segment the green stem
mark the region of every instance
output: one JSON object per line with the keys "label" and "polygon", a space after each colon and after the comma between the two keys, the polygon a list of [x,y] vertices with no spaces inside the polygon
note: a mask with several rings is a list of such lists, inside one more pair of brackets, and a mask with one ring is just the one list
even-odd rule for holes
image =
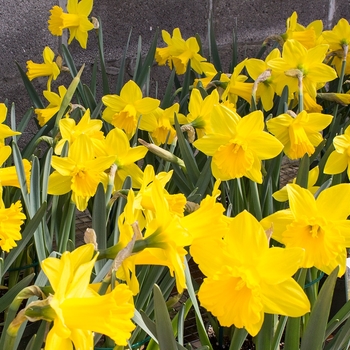
{"label": "green stem", "polygon": [[271,342],[273,338],[274,322],[274,315],[270,314],[265,314],[264,319],[263,325],[258,334],[255,338],[256,344],[256,349],[259,350],[270,350],[271,348],[272,343]]}
{"label": "green stem", "polygon": [[248,332],[243,328],[235,328],[232,336],[229,350],[240,350],[248,334]]}

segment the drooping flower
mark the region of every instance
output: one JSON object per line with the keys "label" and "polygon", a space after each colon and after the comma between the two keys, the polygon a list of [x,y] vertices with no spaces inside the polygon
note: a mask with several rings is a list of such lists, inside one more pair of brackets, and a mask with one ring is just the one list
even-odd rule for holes
{"label": "drooping flower", "polygon": [[174,65],[177,74],[184,74],[187,68],[188,62],[190,62],[192,69],[201,75],[203,72],[203,67],[200,65],[207,60],[199,54],[200,48],[196,38],[192,37],[188,38],[186,41],[183,39],[179,28],[175,28],[173,31],[173,37],[166,31],[162,29],[162,35],[164,42],[169,46],[164,48],[157,48],[156,51],[155,58],[159,65],[164,65],[167,61],[171,69]]}
{"label": "drooping flower", "polygon": [[68,157],[64,157],[52,156],[52,166],[55,170],[49,177],[48,194],[61,195],[72,191],[72,200],[76,205],[78,210],[83,211],[86,209],[88,201],[96,192],[98,184],[107,176],[104,171],[112,165],[115,158],[114,156],[103,156],[95,157],[94,147],[92,142],[87,135],[81,133],[70,147],[68,153]]}
{"label": "drooping flower", "polygon": [[88,136],[92,142],[95,148],[101,148],[100,141],[104,139],[104,135],[101,130],[103,123],[100,119],[90,119],[90,111],[88,108],[78,123],[72,118],[67,117],[63,118],[59,121],[59,127],[62,139],[60,139],[55,148],[55,153],[60,155],[63,147],[66,142],[71,146],[77,138],[82,134],[84,134]]}
{"label": "drooping flower", "polygon": [[[306,314],[310,309],[310,303],[302,289],[292,277],[299,267],[304,255],[303,249],[299,248],[284,249],[275,247],[269,248],[268,240],[262,226],[249,212],[243,211],[232,219],[227,234],[221,239],[208,237],[204,244],[191,252],[195,261],[199,264],[200,268],[204,266],[204,273],[206,277],[198,292],[198,297],[201,304],[217,318],[222,326],[229,326],[234,325],[238,328],[245,328],[253,337],[258,333],[263,323],[265,313],[277,314],[297,317]],[[208,264],[208,257],[214,257]],[[220,247],[220,255],[216,252]]]}
{"label": "drooping flower", "polygon": [[302,75],[302,83],[303,91],[307,92],[314,101],[316,98],[316,91],[319,85],[334,80],[337,76],[337,75],[334,69],[323,63],[328,49],[328,45],[318,45],[308,50],[299,42],[293,39],[291,40],[287,40],[283,46],[282,57],[278,57],[273,59],[268,62],[268,66],[276,73],[277,94],[281,95],[283,88],[287,85],[290,93],[299,92],[298,79],[295,72],[300,72]]}
{"label": "drooping flower", "polygon": [[331,123],[333,116],[319,113],[308,113],[304,110],[297,115],[292,112],[286,113],[271,119],[266,122],[267,128],[284,146],[284,153],[291,159],[297,159],[302,157],[307,153],[310,157],[315,151],[315,147],[319,145],[323,140],[321,132],[324,129]]}
{"label": "drooping flower", "polygon": [[13,248],[17,246],[16,242],[22,238],[20,231],[21,226],[26,218],[26,217],[22,212],[22,205],[20,201],[11,204],[10,208],[5,208],[1,199],[0,204],[0,246],[3,251],[9,252]]}
{"label": "drooping flower", "polygon": [[213,157],[211,165],[212,172],[215,178],[223,180],[238,178],[245,176],[255,182],[262,183],[261,161],[265,159],[270,159],[278,155],[282,151],[283,145],[276,138],[264,131],[264,126],[263,113],[260,111],[253,112],[242,118],[237,114],[222,105],[214,106],[213,112],[212,123],[213,133],[204,136],[200,139],[194,142],[194,146],[207,155]]}
{"label": "drooping flower", "polygon": [[48,90],[44,91],[43,94],[49,103],[49,104],[46,108],[42,109],[36,108],[34,111],[37,116],[39,125],[42,127],[59,111],[62,102],[67,90],[64,86],[63,87],[62,85],[58,87],[58,94]]}
{"label": "drooping flower", "polygon": [[55,55],[53,51],[47,45],[43,51],[43,57],[44,63],[35,63],[31,60],[27,61],[27,74],[29,81],[39,77],[43,77],[48,76],[47,89],[49,92],[51,89],[51,81],[56,79],[60,73],[60,70],[56,62],[53,61]]}
{"label": "drooping flower", "polygon": [[54,35],[58,36],[62,36],[63,30],[67,28],[69,29],[70,35],[68,42],[69,45],[75,37],[78,42],[79,42],[82,48],[86,49],[88,36],[88,31],[92,30],[95,26],[89,21],[88,17],[92,10],[93,4],[93,0],[68,0],[67,5],[67,13],[64,13],[62,8],[58,6],[54,6],[50,11],[51,14],[48,22],[49,26],[49,31]]}
{"label": "drooping flower", "polygon": [[126,345],[132,331],[135,327],[131,320],[134,314],[134,306],[132,300],[132,294],[126,285],[122,284],[117,285],[109,294],[100,295],[88,286],[97,255],[93,257],[94,251],[94,244],[87,244],[76,249],[72,252],[64,252],[60,259],[51,257],[44,260],[41,265],[55,293],[49,296],[47,300],[51,310],[47,317],[53,321],[53,325],[48,334],[46,341],[45,349],[55,350],[62,349],[72,349],[74,344],[75,349],[93,349],[93,332],[101,333],[110,337],[119,345]]}
{"label": "drooping flower", "polygon": [[125,84],[121,90],[120,95],[106,95],[102,97],[102,101],[107,107],[102,114],[102,118],[114,126],[124,130],[126,133],[129,139],[134,135],[137,127],[139,116],[152,113],[159,105],[160,101],[156,99],[148,97],[143,98],[141,89],[134,81],[130,80]]}
{"label": "drooping flower", "polygon": [[324,170],[324,174],[338,174],[343,172],[347,169],[348,178],[350,178],[350,127],[347,127],[342,135],[335,136],[333,140],[333,144],[335,149],[330,155],[327,160]]}
{"label": "drooping flower", "polygon": [[273,231],[272,237],[287,247],[300,247],[305,249],[305,255],[301,267],[309,268],[314,266],[325,273],[329,274],[338,266],[340,266],[338,277],[344,274],[346,267],[346,247],[350,247],[350,221],[346,219],[350,213],[350,208],[348,204],[348,200],[350,195],[350,184],[342,184],[333,186],[322,191],[316,200],[311,192],[295,184],[288,184],[287,187],[290,209],[278,211],[265,218],[261,222],[266,230],[272,227]]}

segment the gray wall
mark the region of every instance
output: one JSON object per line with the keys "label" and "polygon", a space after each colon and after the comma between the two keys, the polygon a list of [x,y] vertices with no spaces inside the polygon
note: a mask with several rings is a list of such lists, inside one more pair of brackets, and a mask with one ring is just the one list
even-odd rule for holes
{"label": "gray wall", "polygon": [[[342,17],[350,20],[350,5],[348,0],[240,0],[168,0],[140,1],[96,0],[92,15],[102,19],[106,58],[112,78],[128,37],[130,29],[132,29],[131,45],[128,53],[131,60],[136,50],[138,36],[142,35],[143,44],[146,50],[157,27],[170,31],[176,27],[180,28],[184,38],[199,34],[205,47],[207,43],[207,21],[211,12],[213,17],[220,54],[224,62],[228,62],[233,28],[237,33],[241,57],[255,54],[261,43],[267,35],[284,33],[286,20],[293,11],[297,11],[300,23],[305,25],[316,19],[322,19],[327,30]],[[57,38],[50,35],[47,26],[49,11],[53,5],[58,4],[58,0],[0,0],[0,103],[6,99],[15,103],[18,118],[31,106],[14,62],[17,61],[25,70],[25,62],[30,59],[36,62],[41,62],[42,49],[47,45],[57,51],[59,42]],[[75,40],[70,47],[78,64],[87,63],[84,79],[88,79],[89,67],[98,55],[95,34],[90,32],[87,50],[83,50]],[[35,82],[38,92],[46,88],[46,78]],[[156,71],[156,77],[165,74],[163,69],[158,75]]]}

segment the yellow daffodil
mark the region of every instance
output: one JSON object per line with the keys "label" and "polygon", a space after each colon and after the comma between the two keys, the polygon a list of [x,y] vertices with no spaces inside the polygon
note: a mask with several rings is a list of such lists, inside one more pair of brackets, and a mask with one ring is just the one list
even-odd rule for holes
{"label": "yellow daffodil", "polygon": [[72,191],[72,200],[76,205],[78,210],[83,211],[86,209],[88,201],[96,192],[98,184],[103,180],[106,175],[104,171],[112,165],[115,158],[114,156],[105,156],[95,157],[94,147],[92,142],[87,135],[81,134],[69,148],[68,157],[64,157],[52,156],[52,166],[55,170],[49,177],[48,194],[61,195]]}
{"label": "yellow daffodil", "polygon": [[[309,171],[308,178],[307,189],[314,195],[320,187],[321,186],[314,186],[318,178],[319,174],[319,167],[317,166],[313,168],[313,169]],[[285,185],[284,187],[277,191],[272,194],[273,198],[278,201],[283,202],[288,200],[288,195],[287,188]],[[296,183],[296,179],[295,177],[292,181],[293,185],[294,184]]]}
{"label": "yellow daffodil", "polygon": [[48,90],[44,91],[43,94],[49,103],[49,104],[46,108],[42,109],[40,109],[36,108],[34,111],[37,116],[39,125],[42,127],[43,126],[59,111],[62,101],[67,91],[67,89],[63,86],[59,86],[58,89],[58,94]]}
{"label": "yellow daffodil", "polygon": [[296,115],[292,112],[286,113],[274,118],[268,120],[266,124],[268,129],[277,139],[281,141],[284,146],[284,153],[291,159],[297,159],[303,157],[306,153],[310,156],[314,153],[315,147],[319,145],[323,139],[320,132],[330,124],[333,117],[329,115],[317,113],[307,113],[305,110]]}
{"label": "yellow daffodil", "polygon": [[238,97],[241,97],[249,103],[251,103],[253,83],[248,83],[244,82],[249,78],[246,76],[240,74],[245,66],[247,60],[244,60],[235,67],[233,73],[229,78],[226,74],[222,74],[220,79],[223,83],[227,83],[227,86],[221,97],[224,102],[227,98],[231,104],[236,105]]}
{"label": "yellow daffodil", "polygon": [[176,136],[176,131],[174,127],[174,114],[177,117],[180,124],[183,124],[186,120],[185,116],[179,112],[179,104],[175,103],[170,107],[163,110],[159,107],[156,108],[155,111],[148,115],[142,117],[139,125],[139,129],[147,131],[151,134],[152,139],[156,145],[165,144],[165,143],[170,144],[173,142]]}
{"label": "yellow daffodil", "polygon": [[346,93],[318,93],[317,96],[318,97],[324,100],[335,102],[341,105],[346,106],[350,104],[350,93],[348,92]]}
{"label": "yellow daffodil", "polygon": [[201,62],[200,64],[204,75],[206,76],[201,78],[196,78],[194,81],[194,87],[197,87],[198,83],[201,82],[202,86],[207,89],[208,85],[217,74],[218,73],[215,67],[212,63],[208,62]]}
{"label": "yellow daffodil", "polygon": [[174,65],[177,74],[184,74],[187,68],[188,62],[190,62],[192,69],[200,74],[204,73],[201,64],[207,60],[198,53],[200,49],[199,45],[195,37],[191,37],[185,41],[182,37],[179,27],[173,30],[173,37],[171,37],[169,33],[162,29],[162,35],[163,39],[168,46],[164,48],[157,48],[155,58],[159,65],[164,65],[167,61],[171,69]]}
{"label": "yellow daffodil", "polygon": [[333,28],[332,30],[324,31],[322,32],[322,36],[325,42],[329,45],[329,49],[332,51],[343,50],[344,46],[350,44],[350,25],[348,21],[344,18],[341,18],[338,22]]}
{"label": "yellow daffodil", "polygon": [[263,219],[262,223],[265,229],[273,228],[273,232],[272,237],[287,247],[300,247],[305,249],[305,256],[302,263],[302,267],[309,268],[314,266],[325,273],[329,274],[338,266],[340,266],[338,277],[344,274],[346,267],[346,247],[350,247],[350,221],[346,219],[350,213],[350,207],[348,204],[350,193],[350,184],[341,184],[323,190],[316,200],[310,191],[295,184],[289,184],[287,187],[290,209],[279,211]]}
{"label": "yellow daffodil", "polygon": [[10,208],[5,208],[1,199],[0,206],[0,246],[3,251],[9,252],[13,248],[17,246],[16,242],[22,238],[20,231],[21,231],[21,226],[26,218],[26,217],[22,212],[22,205],[20,201],[11,204]]}
{"label": "yellow daffodil", "polygon": [[142,182],[143,174],[139,166],[134,163],[143,158],[148,151],[146,147],[142,146],[131,147],[128,139],[124,131],[116,127],[107,134],[104,144],[103,144],[105,156],[113,156],[113,161],[117,166],[117,170],[115,176],[114,186],[115,190],[120,190],[127,176],[130,176],[132,180],[132,188],[139,188]]}
{"label": "yellow daffodil", "polygon": [[261,160],[270,159],[278,155],[282,151],[283,145],[276,138],[264,131],[264,124],[263,113],[260,111],[253,112],[242,118],[237,114],[222,105],[214,106],[213,112],[212,123],[213,133],[204,136],[200,139],[194,142],[194,146],[207,155],[213,157],[211,165],[212,172],[215,178],[223,180],[238,178],[245,176],[255,182],[262,183]]}
{"label": "yellow daffodil", "polygon": [[[245,64],[248,73],[252,79],[254,79],[255,83],[253,86],[253,92],[261,99],[262,105],[264,110],[268,111],[272,109],[275,92],[274,74],[268,66],[267,63],[272,59],[280,56],[280,52],[277,48],[272,50],[266,58],[265,61],[258,59],[248,59]],[[254,92],[255,88],[257,92]]]}
{"label": "yellow daffodil", "polygon": [[329,61],[335,68],[338,74],[340,75],[343,60],[346,60],[345,67],[345,75],[350,74],[350,56],[348,48],[350,41],[350,24],[345,18],[341,18],[332,30],[324,31],[322,34],[323,41],[328,44],[331,52],[328,55]]}
{"label": "yellow daffodil", "polygon": [[56,79],[60,73],[60,70],[56,62],[53,61],[55,56],[53,51],[47,46],[43,49],[43,57],[44,63],[35,63],[31,60],[27,61],[26,66],[27,64],[27,74],[29,81],[39,77],[43,77],[48,76],[47,89],[49,92],[51,89],[51,81]]}
{"label": "yellow daffodil", "polygon": [[79,42],[82,48],[86,49],[88,36],[88,32],[94,28],[94,25],[89,21],[88,17],[92,10],[93,4],[93,0],[68,0],[67,5],[67,13],[64,13],[62,8],[58,6],[54,6],[50,11],[51,14],[48,22],[49,26],[48,28],[52,35],[58,36],[62,36],[63,30],[67,28],[69,29],[70,36],[68,42],[69,45],[75,37],[78,42]]}
{"label": "yellow daffodil", "polygon": [[0,103],[0,148],[4,146],[4,139],[11,136],[19,135],[22,133],[15,131],[13,131],[10,127],[3,123],[6,121],[7,111],[8,111],[6,106],[4,103]]}
{"label": "yellow daffodil", "polygon": [[[245,328],[253,337],[259,332],[263,323],[265,313],[285,315],[293,317],[298,317],[310,311],[310,303],[302,289],[292,277],[299,267],[304,255],[303,249],[299,248],[284,249],[275,247],[270,249],[264,229],[256,219],[247,211],[243,211],[232,219],[227,234],[220,240],[216,238],[208,238],[201,248],[193,256],[195,261],[201,266],[206,266],[205,273],[206,277],[199,289],[198,296],[200,303],[217,318],[222,326],[229,326],[234,325],[238,328]],[[220,246],[220,254],[215,250]],[[210,264],[204,260],[210,260]]]}
{"label": "yellow daffodil", "polygon": [[199,138],[212,131],[211,124],[211,114],[215,104],[219,104],[219,95],[216,89],[212,91],[210,95],[209,95],[204,98],[202,98],[200,91],[197,89],[193,89],[190,96],[188,108],[189,112],[187,116],[187,122],[193,126],[196,130]]}
{"label": "yellow daffodil", "polygon": [[323,63],[328,49],[328,45],[318,45],[308,50],[299,42],[295,40],[287,40],[283,46],[282,57],[278,57],[273,59],[268,62],[268,66],[276,73],[277,94],[281,95],[283,88],[287,85],[290,93],[299,92],[297,73],[298,71],[301,75],[303,90],[309,94],[312,99],[316,100],[316,95],[317,85],[326,83],[335,79],[337,75],[334,69]]}
{"label": "yellow daffodil", "polygon": [[345,130],[343,135],[336,136],[333,140],[333,144],[335,149],[330,155],[327,160],[324,170],[324,174],[338,174],[344,172],[347,168],[347,175],[350,180],[350,127],[347,127]]}
{"label": "yellow daffodil", "polygon": [[125,131],[129,139],[133,136],[137,128],[138,120],[141,115],[150,114],[158,107],[160,102],[159,100],[148,97],[143,98],[141,89],[134,81],[130,80],[123,87],[119,95],[107,95],[102,97],[102,101],[107,108],[103,111],[102,117],[104,120],[117,127]]}
{"label": "yellow daffodil", "polygon": [[323,24],[321,20],[317,20],[310,23],[306,28],[302,25],[297,22],[298,16],[295,10],[292,15],[287,19],[286,24],[286,32],[281,37],[286,41],[292,39],[299,41],[302,45],[308,49],[314,47],[317,43],[323,29]]}
{"label": "yellow daffodil", "polygon": [[84,134],[88,136],[92,142],[95,148],[101,148],[100,141],[104,139],[104,135],[101,130],[103,123],[100,119],[90,119],[90,111],[91,110],[87,109],[81,119],[78,123],[73,119],[68,117],[62,118],[59,122],[59,127],[61,135],[61,139],[57,144],[55,148],[55,153],[60,155],[63,147],[66,142],[71,146],[77,138],[82,134]]}
{"label": "yellow daffodil", "polygon": [[79,349],[93,349],[93,331],[109,336],[119,345],[126,345],[132,331],[135,327],[131,320],[134,314],[134,306],[132,300],[132,294],[126,285],[119,284],[109,293],[105,295],[100,295],[88,286],[97,255],[93,257],[94,251],[94,244],[87,244],[76,249],[72,252],[64,252],[60,259],[51,257],[44,260],[41,265],[55,293],[48,297],[47,301],[51,310],[47,312],[46,319],[53,321],[53,326],[47,335],[45,349],[49,350],[70,349],[74,348]]}

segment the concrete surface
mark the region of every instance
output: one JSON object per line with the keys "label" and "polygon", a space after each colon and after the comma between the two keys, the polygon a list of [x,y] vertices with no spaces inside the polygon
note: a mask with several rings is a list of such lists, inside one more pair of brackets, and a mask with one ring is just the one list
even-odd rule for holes
{"label": "concrete surface", "polygon": [[[130,29],[132,29],[132,34],[129,52],[130,60],[135,54],[139,35],[142,35],[143,48],[147,49],[157,27],[171,31],[176,27],[180,28],[185,39],[198,33],[202,39],[204,48],[207,47],[207,21],[211,14],[213,17],[220,54],[227,71],[231,48],[232,30],[236,31],[239,43],[240,57],[253,56],[266,36],[273,34],[279,34],[285,32],[285,21],[293,11],[297,11],[300,23],[305,25],[316,19],[322,19],[326,29],[331,28],[342,16],[350,20],[350,5],[348,0],[270,0],[229,0],[166,0],[138,1],[96,0],[92,15],[102,19],[105,47],[105,55],[111,76],[118,70],[118,63],[124,49]],[[58,38],[50,35],[47,26],[49,11],[52,6],[65,0],[48,0],[44,1],[32,0],[19,1],[7,0],[0,0],[0,103],[6,99],[16,104],[17,119],[31,106],[14,61],[18,62],[25,70],[25,62],[30,59],[40,63],[43,48],[48,45],[56,51],[58,50]],[[90,32],[87,50],[82,50],[75,40],[70,47],[78,64],[88,63],[83,80],[88,78],[91,65],[98,53],[95,34]],[[45,89],[47,79],[36,79],[35,84],[39,92]],[[164,76],[165,71],[157,69],[153,81]]]}

